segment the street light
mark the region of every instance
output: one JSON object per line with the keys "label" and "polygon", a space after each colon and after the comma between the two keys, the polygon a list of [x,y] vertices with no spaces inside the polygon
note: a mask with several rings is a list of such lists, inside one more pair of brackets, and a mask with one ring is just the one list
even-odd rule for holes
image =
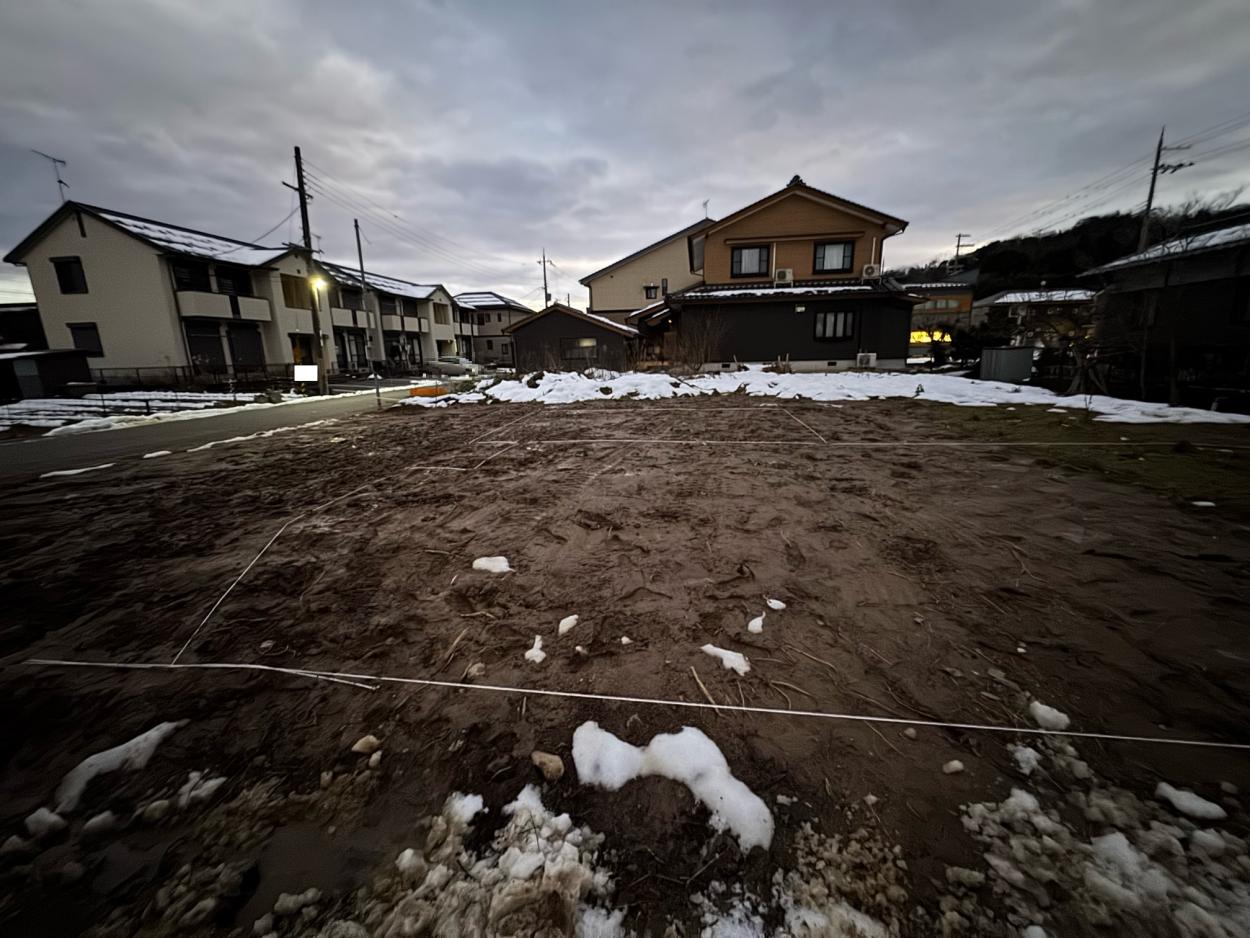
{"label": "street light", "polygon": [[313,289],[319,291],[325,288],[326,282],[321,276],[315,276],[310,279],[310,283]]}

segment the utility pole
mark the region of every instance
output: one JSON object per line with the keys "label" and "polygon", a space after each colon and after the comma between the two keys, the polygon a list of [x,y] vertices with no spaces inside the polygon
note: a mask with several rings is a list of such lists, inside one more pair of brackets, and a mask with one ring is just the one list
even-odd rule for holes
{"label": "utility pole", "polygon": [[1155,193],[1157,176],[1161,173],[1174,173],[1193,165],[1193,162],[1169,163],[1161,162],[1162,153],[1169,151],[1188,149],[1189,145],[1184,145],[1168,147],[1164,146],[1165,125],[1161,129],[1156,149],[1145,208],[1143,214],[1137,249],[1138,253],[1145,250],[1149,241],[1149,222]]}
{"label": "utility pole", "polygon": [[544,308],[551,305],[551,295],[548,289],[547,267],[550,262],[547,260],[544,247],[542,257],[539,262],[542,267],[543,275],[544,304]]}
{"label": "utility pole", "polygon": [[30,151],[47,160],[51,163],[55,173],[59,196],[63,205],[66,200],[65,189],[69,188],[69,184],[62,179],[60,172],[60,167],[68,165],[65,161],[38,150],[33,149]]}
{"label": "utility pole", "polygon": [[[367,322],[373,329],[373,343],[376,350],[371,362],[375,385],[375,394],[378,408],[381,409],[380,384],[379,368],[385,357],[384,339],[381,324],[381,315],[380,302],[375,310],[369,310],[368,290],[363,259],[360,230],[358,219],[353,220],[357,249],[362,299],[365,309]],[[381,354],[380,360],[377,353]]]}
{"label": "utility pole", "polygon": [[964,241],[964,239],[969,239],[970,235],[966,233],[957,233],[957,238],[953,266],[952,270],[955,274],[959,272],[958,267],[960,254],[962,247],[971,247],[975,246],[973,242],[969,241]]}
{"label": "utility pole", "polygon": [[294,155],[302,230],[307,269],[307,278],[310,300],[313,335],[313,360],[318,370],[318,395],[328,395],[329,390],[327,369],[324,364],[324,356],[318,295],[313,283],[313,260],[314,256],[308,209],[308,202],[300,146],[295,146]]}

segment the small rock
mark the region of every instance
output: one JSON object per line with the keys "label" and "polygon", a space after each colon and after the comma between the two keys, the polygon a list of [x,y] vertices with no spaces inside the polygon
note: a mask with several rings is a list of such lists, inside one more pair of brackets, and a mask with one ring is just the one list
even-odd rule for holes
{"label": "small rock", "polygon": [[565,770],[564,764],[561,758],[557,755],[540,751],[534,751],[531,755],[532,762],[540,771],[546,780],[550,782],[555,782],[561,779]]}
{"label": "small rock", "polygon": [[323,789],[328,789],[332,783],[334,776],[334,772],[327,770],[320,773],[320,787]]}
{"label": "small rock", "polygon": [[1234,796],[1240,793],[1238,786],[1233,783],[1226,781],[1222,781],[1220,784],[1221,791],[1225,794]]}
{"label": "small rock", "polygon": [[588,655],[588,651],[585,646],[579,645],[574,646],[574,652],[580,656],[584,657]]}
{"label": "small rock", "polygon": [[949,775],[963,772],[965,768],[962,762],[956,759],[957,760],[950,760],[942,766],[942,773]]}
{"label": "small rock", "polygon": [[184,914],[180,920],[180,924],[184,926],[195,926],[203,923],[213,914],[217,906],[217,899],[210,897],[200,901]]}
{"label": "small rock", "polygon": [[776,794],[776,802],[787,807],[796,803],[797,799],[793,797],[782,794]]}
{"label": "small rock", "polygon": [[321,890],[311,887],[302,893],[296,894],[282,893],[274,904],[273,913],[278,916],[294,914],[306,906],[315,904],[321,899]]}
{"label": "small rock", "polygon": [[259,937],[267,934],[273,930],[274,918],[273,913],[267,913],[254,921],[252,932]]}
{"label": "small rock", "polygon": [[475,662],[466,669],[465,678],[470,679],[476,679],[482,677],[486,671],[486,665],[482,662]]}
{"label": "small rock", "polygon": [[45,807],[41,807],[25,818],[25,825],[28,832],[35,839],[40,839],[63,830],[67,825],[63,818]]}
{"label": "small rock", "polygon": [[621,636],[620,641],[621,645],[629,645],[633,643],[631,639],[627,636]]}
{"label": "small rock", "polygon": [[369,755],[381,748],[381,741],[375,736],[370,734],[360,738],[351,748],[351,751],[358,754]]}
{"label": "small rock", "polygon": [[260,643],[259,647],[262,652],[266,652],[273,648],[274,644],[275,644],[273,640],[265,640]]}
{"label": "small rock", "polygon": [[913,727],[908,727],[903,731],[903,735],[907,738],[913,740],[917,739],[918,735],[917,730]]}
{"label": "small rock", "polygon": [[976,870],[960,867],[947,867],[945,873],[947,881],[952,884],[957,884],[977,888],[985,884],[986,875]]}
{"label": "small rock", "polygon": [[864,796],[864,802],[870,807],[874,806],[879,801],[878,797],[872,794],[867,794],[869,795]]}
{"label": "small rock", "polygon": [[380,766],[382,759],[382,751],[378,750],[371,754],[368,761],[368,767],[371,769],[376,769]]}
{"label": "small rock", "polygon": [[117,826],[118,820],[117,816],[111,811],[106,810],[92,817],[85,822],[81,830],[81,834],[86,837],[99,836],[111,831]]}
{"label": "small rock", "polygon": [[12,835],[0,845],[0,856],[17,856],[31,853],[36,850],[35,846],[29,841],[17,835]]}
{"label": "small rock", "polygon": [[167,815],[171,806],[171,801],[164,799],[158,799],[151,802],[140,811],[140,815],[142,819],[150,823],[154,823],[159,821]]}

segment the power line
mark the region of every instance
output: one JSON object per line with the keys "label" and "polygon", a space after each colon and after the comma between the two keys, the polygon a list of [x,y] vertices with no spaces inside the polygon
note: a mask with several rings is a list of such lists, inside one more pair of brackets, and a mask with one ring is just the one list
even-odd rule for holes
{"label": "power line", "polygon": [[274,232],[283,224],[292,219],[299,207],[295,207],[282,219],[265,232],[253,239],[250,244],[240,244],[239,246],[213,256],[216,258],[224,257],[250,246],[258,244],[261,240]]}

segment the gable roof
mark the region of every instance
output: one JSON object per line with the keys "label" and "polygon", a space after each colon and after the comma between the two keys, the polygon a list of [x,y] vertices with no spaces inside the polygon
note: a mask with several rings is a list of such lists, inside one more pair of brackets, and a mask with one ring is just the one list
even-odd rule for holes
{"label": "gable roof", "polygon": [[[365,283],[370,289],[381,293],[418,299],[428,299],[439,289],[444,289],[441,284],[420,284],[374,273],[365,270]],[[328,274],[333,280],[341,285],[358,288],[360,284],[360,274],[358,269],[318,259],[314,262]]]}
{"label": "gable roof", "polygon": [[517,301],[492,291],[463,292],[454,296],[457,305],[470,309],[507,308],[518,310],[530,314],[533,310]]}
{"label": "gable roof", "polygon": [[116,211],[73,201],[68,201],[62,205],[5,256],[4,261],[19,265],[27,251],[53,228],[74,212],[87,214],[135,238],[164,253],[180,254],[244,266],[255,267],[266,266],[290,251],[289,247],[267,247]]}
{"label": "gable roof", "polygon": [[1130,267],[1145,265],[1165,260],[1239,246],[1250,242],[1250,223],[1235,225],[1181,236],[1152,246],[1143,251],[1113,261],[1085,272],[1082,276],[1103,273]]}
{"label": "gable roof", "polygon": [[847,212],[887,225],[897,226],[897,230],[889,234],[901,233],[908,225],[907,221],[808,185],[796,174],[787,186],[768,195],[722,218],[709,228],[709,232],[715,230],[756,212],[776,202],[797,194],[814,200],[828,204]]}
{"label": "gable roof", "polygon": [[611,272],[628,263],[656,249],[679,239],[687,237],[700,231],[709,228],[716,223],[714,219],[704,218],[699,221],[642,248],[594,272],[579,280],[580,285],[588,286],[591,281]]}
{"label": "gable roof", "polygon": [[627,337],[635,337],[640,334],[636,328],[616,322],[608,318],[591,313],[585,312],[563,304],[555,303],[548,307],[502,329],[505,334],[511,334],[521,328],[526,326],[551,313],[556,313],[572,316]]}

